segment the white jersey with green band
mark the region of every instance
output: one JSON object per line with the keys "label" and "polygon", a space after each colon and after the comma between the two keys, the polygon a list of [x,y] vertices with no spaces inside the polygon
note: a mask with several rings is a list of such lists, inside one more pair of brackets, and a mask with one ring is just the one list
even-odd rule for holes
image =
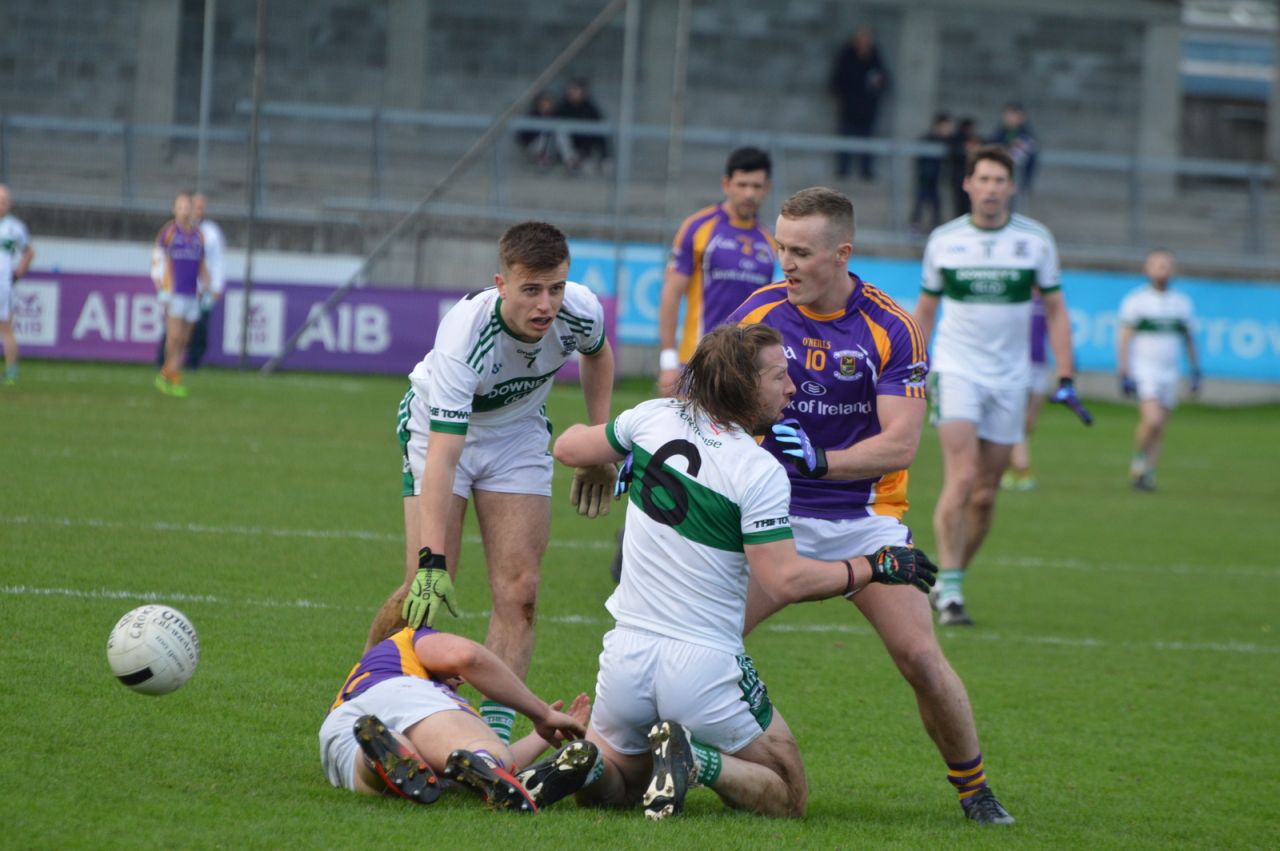
{"label": "white jersey with green band", "polygon": [[0,251],[9,257],[8,270],[3,281],[5,285],[12,283],[12,276],[29,244],[29,234],[25,225],[22,221],[11,214],[0,217]]}
{"label": "white jersey with green band", "polygon": [[926,245],[923,258],[922,287],[925,292],[941,296],[943,304],[932,353],[932,370],[937,373],[957,372],[975,383],[994,388],[1025,387],[1030,378],[1030,333],[1033,291],[1051,292],[1060,287],[1060,266],[1054,238],[1042,224],[1027,217],[1015,214],[998,230],[976,227],[968,214],[934,229]]}
{"label": "white jersey with green band", "polygon": [[440,322],[434,346],[410,374],[412,389],[428,406],[430,431],[465,434],[469,426],[503,425],[539,413],[551,389],[554,375],[576,351],[589,355],[598,352],[605,343],[603,306],[587,287],[566,281],[564,300],[556,317],[542,339],[532,343],[516,338],[501,317],[501,299],[494,287],[470,294],[451,308]]}
{"label": "white jersey with green band", "polygon": [[608,440],[619,453],[633,453],[633,476],[626,519],[621,583],[605,604],[619,624],[735,654],[744,653],[742,637],[749,573],[743,546],[792,538],[789,515],[790,487],[784,468],[743,429],[721,427],[675,399],[650,400],[622,413],[605,427]]}
{"label": "white jersey with green band", "polygon": [[1189,330],[1193,314],[1192,302],[1184,293],[1167,290],[1161,291],[1149,285],[1130,291],[1122,301],[1119,311],[1120,324],[1133,328],[1134,332],[1130,353],[1130,366],[1133,373],[1171,373],[1175,375],[1179,372],[1179,360],[1186,334]]}

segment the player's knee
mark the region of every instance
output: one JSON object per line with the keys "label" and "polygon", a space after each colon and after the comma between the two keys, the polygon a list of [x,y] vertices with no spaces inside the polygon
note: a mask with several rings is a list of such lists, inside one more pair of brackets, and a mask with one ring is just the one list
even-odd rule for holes
{"label": "player's knee", "polygon": [[997,493],[997,488],[985,483],[974,487],[970,494],[969,505],[973,508],[979,511],[990,512],[995,505]]}
{"label": "player's knee", "polygon": [[495,583],[492,594],[495,611],[501,611],[512,616],[517,616],[530,624],[534,622],[539,582],[539,571],[535,568],[503,577]]}
{"label": "player's knee", "polygon": [[977,480],[977,467],[965,464],[955,466],[945,470],[944,489],[949,489],[958,494],[970,494],[976,486]]}
{"label": "player's knee", "polygon": [[937,689],[945,679],[948,665],[935,641],[916,640],[905,645],[891,650],[893,658],[903,676],[917,692],[929,692]]}

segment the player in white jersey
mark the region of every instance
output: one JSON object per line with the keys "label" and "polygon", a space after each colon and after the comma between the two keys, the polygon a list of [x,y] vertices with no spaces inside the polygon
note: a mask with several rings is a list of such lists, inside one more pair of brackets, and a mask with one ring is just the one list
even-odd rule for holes
{"label": "player in white jersey", "polygon": [[1190,391],[1195,396],[1200,390],[1200,374],[1196,349],[1191,334],[1193,315],[1192,303],[1185,294],[1172,291],[1169,286],[1175,270],[1174,258],[1171,252],[1161,249],[1150,252],[1143,267],[1150,284],[1130,292],[1120,306],[1117,363],[1123,395],[1138,399],[1139,419],[1135,434],[1135,454],[1130,467],[1131,483],[1135,489],[1149,491],[1155,489],[1155,473],[1167,420],[1176,405],[1180,372],[1179,355],[1184,344],[1190,372]]}
{"label": "player in white jersey", "polygon": [[3,341],[5,364],[4,385],[16,384],[18,373],[19,350],[12,322],[13,288],[17,281],[26,274],[34,255],[25,223],[10,213],[11,201],[7,185],[0,184],[0,251],[4,256],[0,260],[0,337]]}
{"label": "player in white jersey", "polygon": [[[442,606],[454,613],[452,578],[456,574],[467,502],[473,499],[486,559],[492,603],[486,646],[522,678],[528,673],[532,651],[540,564],[549,536],[552,460],[546,448],[551,429],[543,408],[555,374],[575,352],[580,352],[582,385],[589,421],[602,424],[608,418],[614,372],[612,351],[605,337],[603,307],[588,288],[566,280],[570,252],[563,232],[547,223],[527,222],[510,227],[499,243],[500,268],[493,287],[463,298],[442,318],[433,348],[411,373],[411,387],[399,406],[398,427],[404,457],[402,486],[406,528],[405,579],[378,612],[369,635],[370,646],[402,626],[431,625]],[[576,473],[570,496],[580,513],[593,517],[607,512],[615,477],[613,465],[586,465]],[[515,710],[486,701],[480,713],[508,741]]]}
{"label": "player in white jersey", "polygon": [[572,465],[609,463],[632,454],[631,489],[621,582],[605,605],[618,623],[604,638],[588,740],[597,744],[607,763],[603,779],[579,795],[579,803],[609,806],[644,804],[647,817],[661,818],[680,812],[690,785],[708,785],[730,806],[773,816],[798,816],[804,813],[808,788],[796,742],[745,652],[742,639],[750,577],[784,603],[854,595],[872,581],[929,589],[936,569],[921,552],[909,547],[885,546],[868,556],[826,562],[801,557],[796,552],[789,519],[790,486],[785,470],[752,436],[778,420],[794,393],[780,332],[766,325],[724,326],[703,337],[679,379],[678,398],[646,401],[603,426],[572,425],[555,443],[556,460]]}
{"label": "player in white jersey", "polygon": [[936,228],[927,242],[923,258],[922,289],[914,316],[926,340],[934,329],[939,302],[946,302],[932,351],[932,369],[937,378],[934,399],[944,466],[944,481],[933,519],[940,573],[935,603],[941,625],[972,625],[964,606],[963,574],[989,530],[1002,475],[1009,465],[1012,449],[1023,437],[1030,366],[1029,344],[1033,294],[1039,292],[1044,305],[1048,335],[1060,382],[1051,400],[1069,405],[1088,424],[1092,421],[1074,393],[1070,322],[1061,289],[1057,250],[1052,236],[1042,224],[1010,211],[1015,191],[1013,162],[1004,149],[988,145],[975,151],[967,165],[964,187],[972,202],[972,213]]}

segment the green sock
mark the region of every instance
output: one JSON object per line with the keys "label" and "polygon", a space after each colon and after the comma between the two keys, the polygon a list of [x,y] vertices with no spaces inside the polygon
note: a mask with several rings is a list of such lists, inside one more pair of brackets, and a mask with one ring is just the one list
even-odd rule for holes
{"label": "green sock", "polygon": [[516,714],[514,709],[493,701],[485,700],[479,705],[479,713],[483,719],[504,744],[510,744]]}
{"label": "green sock", "polygon": [[696,785],[711,786],[719,778],[722,768],[722,758],[720,752],[703,743],[690,739],[690,743],[697,769]]}
{"label": "green sock", "polygon": [[963,603],[963,593],[962,586],[964,574],[963,569],[941,569],[938,573],[937,586],[937,604],[940,608],[954,602]]}

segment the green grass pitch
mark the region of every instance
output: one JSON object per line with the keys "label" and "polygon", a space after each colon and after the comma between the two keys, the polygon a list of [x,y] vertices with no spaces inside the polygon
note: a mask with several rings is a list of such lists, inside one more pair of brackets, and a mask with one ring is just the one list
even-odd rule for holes
{"label": "green grass pitch", "polygon": [[[1222,410],[1186,405],[1173,418],[1156,494],[1133,493],[1125,481],[1134,411],[1097,403],[1097,426],[1085,430],[1063,409],[1046,409],[1035,444],[1038,491],[1002,494],[993,532],[965,587],[978,627],[941,636],[975,706],[991,782],[1019,823],[987,831],[965,823],[936,752],[921,728],[911,693],[856,610],[841,601],[792,607],[751,635],[747,648],[801,744],[812,790],[807,818],[782,823],[727,811],[707,789],[692,792],[686,818],[651,825],[638,814],[584,811],[567,802],[534,818],[491,812],[461,793],[427,808],[395,800],[362,798],[330,788],[319,770],[316,732],[334,693],[359,654],[373,610],[402,576],[401,507],[394,413],[406,381],[398,378],[198,372],[186,401],[157,394],[145,367],[29,362],[18,386],[0,392],[0,698],[2,848],[282,847],[865,848],[1272,848],[1280,846],[1280,556],[1280,407]],[[544,563],[538,643],[529,684],[545,698],[591,692],[610,583],[607,572],[622,506],[601,521],[580,519],[566,506],[569,472],[557,469],[552,542]],[[198,627],[204,653],[193,680],[172,696],[134,695],[112,679],[105,658],[106,635],[121,613],[152,598],[181,608]],[[482,638],[488,597],[474,527],[470,525],[457,587],[464,617],[446,623],[472,638]],[[941,474],[935,434],[927,429],[911,476],[912,522],[919,544],[931,550],[930,517]],[[580,393],[559,387],[549,408],[558,429],[583,417]],[[615,393],[615,412],[646,397],[648,386],[624,381]]]}

